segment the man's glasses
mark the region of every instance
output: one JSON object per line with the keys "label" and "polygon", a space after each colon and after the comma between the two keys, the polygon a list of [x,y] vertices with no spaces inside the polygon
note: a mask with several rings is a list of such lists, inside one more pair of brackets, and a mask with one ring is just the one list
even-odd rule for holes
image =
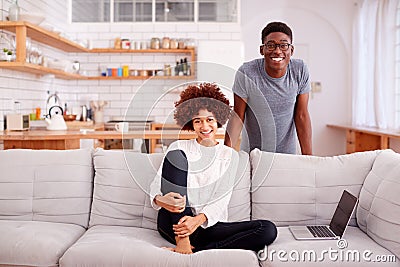
{"label": "man's glasses", "polygon": [[272,43],[269,43],[265,44],[261,45],[261,46],[266,48],[269,51],[274,51],[278,46],[281,51],[286,51],[288,50],[290,46],[292,46],[291,44],[287,43],[277,43],[279,44]]}

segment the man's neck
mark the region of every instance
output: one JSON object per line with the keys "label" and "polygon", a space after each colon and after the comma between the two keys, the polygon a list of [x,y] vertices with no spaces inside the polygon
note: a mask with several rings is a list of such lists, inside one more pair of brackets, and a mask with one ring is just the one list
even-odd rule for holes
{"label": "man's neck", "polygon": [[273,78],[280,78],[284,76],[286,72],[286,69],[282,69],[276,70],[267,69],[267,67],[265,67],[265,70],[268,75]]}

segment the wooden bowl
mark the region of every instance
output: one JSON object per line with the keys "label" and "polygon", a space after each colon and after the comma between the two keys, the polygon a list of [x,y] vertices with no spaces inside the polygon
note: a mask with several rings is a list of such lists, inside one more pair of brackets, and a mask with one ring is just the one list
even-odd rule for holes
{"label": "wooden bowl", "polygon": [[72,121],[76,120],[76,116],[78,115],[74,114],[70,114],[66,115],[64,113],[63,117],[65,121]]}

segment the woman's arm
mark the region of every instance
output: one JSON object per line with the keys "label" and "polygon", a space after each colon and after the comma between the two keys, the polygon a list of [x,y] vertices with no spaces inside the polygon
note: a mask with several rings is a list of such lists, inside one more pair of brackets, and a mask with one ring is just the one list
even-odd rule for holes
{"label": "woman's arm", "polygon": [[176,236],[180,238],[182,238],[190,236],[198,227],[202,225],[207,221],[207,216],[203,213],[201,213],[197,215],[192,217],[193,216],[186,216],[182,217],[176,225],[173,225],[173,229]]}
{"label": "woman's arm", "polygon": [[170,192],[163,196],[159,195],[155,195],[154,201],[156,205],[161,207],[171,212],[176,213],[180,213],[184,211],[186,204],[186,196],[182,196],[178,193],[172,192]]}

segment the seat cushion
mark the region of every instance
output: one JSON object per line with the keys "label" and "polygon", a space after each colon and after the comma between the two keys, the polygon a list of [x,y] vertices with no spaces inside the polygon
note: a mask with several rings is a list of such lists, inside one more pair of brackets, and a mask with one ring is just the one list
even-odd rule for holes
{"label": "seat cushion", "polygon": [[361,190],[357,212],[357,220],[361,229],[377,242],[389,250],[400,258],[400,154],[396,153],[391,150],[385,150],[378,155],[371,171],[368,175]]}
{"label": "seat cushion", "polygon": [[70,246],[85,232],[85,228],[79,225],[71,224],[56,223],[32,221],[12,221],[0,220],[0,265],[8,266],[12,265],[25,266],[58,266],[59,259]]}
{"label": "seat cushion", "polygon": [[[345,189],[358,196],[365,179],[372,167],[378,151],[371,151],[331,157],[326,157],[294,155],[264,152],[256,149],[251,152],[250,157],[252,168],[252,219],[270,219],[279,226],[314,224],[329,224],[343,190]],[[356,226],[355,214],[353,214],[350,224]]]}
{"label": "seat cushion", "polygon": [[[391,252],[387,250],[375,242],[357,227],[348,227],[344,236],[345,241],[341,240],[340,245],[342,249],[338,248],[338,240],[332,240],[299,241],[294,239],[288,227],[278,227],[278,236],[276,241],[268,247],[267,253],[268,259],[262,262],[262,266],[302,266],[306,267],[313,266],[360,266],[381,266],[390,267],[394,266],[399,267],[400,263]],[[384,255],[388,260],[379,264],[376,259]]]}
{"label": "seat cushion", "polygon": [[89,219],[90,207],[92,199],[93,175],[93,168],[91,150],[87,149],[69,150],[33,150],[13,149],[11,150],[0,151],[0,168],[2,171],[0,175],[0,220],[46,221],[64,223],[72,223],[87,227]]}
{"label": "seat cushion", "polygon": [[60,267],[80,266],[91,267],[106,266],[110,267],[115,266],[172,266],[241,266],[258,266],[258,261],[254,252],[242,250],[211,250],[203,251],[189,255],[183,255],[160,248],[163,246],[173,246],[162,238],[157,231],[153,230],[134,227],[116,226],[93,226],[69,249],[60,260]]}
{"label": "seat cushion", "polygon": [[[90,221],[90,226],[101,225],[112,225],[141,227],[156,230],[156,225],[157,211],[152,208],[149,198],[149,188],[161,164],[164,154],[146,154],[129,151],[107,151],[99,148],[94,154],[95,179],[94,182],[94,193]],[[236,176],[234,191],[229,206],[229,221],[249,220],[250,216],[250,169],[248,153],[242,152],[239,155],[239,169]]]}

